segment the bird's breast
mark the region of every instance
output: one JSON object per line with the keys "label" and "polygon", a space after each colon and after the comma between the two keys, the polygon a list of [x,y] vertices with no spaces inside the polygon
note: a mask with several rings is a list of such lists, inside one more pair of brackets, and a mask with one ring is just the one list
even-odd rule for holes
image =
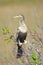
{"label": "bird's breast", "polygon": [[27,32],[27,28],[25,27],[19,27],[18,29],[22,32],[24,33]]}

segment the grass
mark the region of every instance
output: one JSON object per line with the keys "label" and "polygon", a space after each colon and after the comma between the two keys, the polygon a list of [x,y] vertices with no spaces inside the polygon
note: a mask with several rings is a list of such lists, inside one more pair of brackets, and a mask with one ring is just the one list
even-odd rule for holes
{"label": "grass", "polygon": [[7,43],[11,42],[11,40],[12,39],[8,38],[3,40]]}
{"label": "grass", "polygon": [[[34,3],[34,4],[39,2],[39,0],[0,0],[0,5],[2,5],[0,6],[0,29],[2,28],[2,29],[4,29],[4,30],[2,30],[2,32],[0,32],[0,52],[2,55],[5,55],[3,57],[1,57],[3,60],[1,60],[1,63],[3,61],[3,64],[0,65],[4,65],[8,63],[8,65],[10,65],[9,62],[11,62],[12,61],[12,63],[14,63],[14,64],[17,63],[17,65],[19,64],[19,63],[17,63],[17,60],[15,58],[16,57],[15,51],[16,47],[14,42],[11,42],[11,37],[10,37],[9,38],[7,37],[6,39],[5,37],[7,34],[10,34],[8,32],[10,32],[11,31],[11,33],[13,32],[15,36],[16,31],[18,26],[18,22],[17,21],[19,21],[19,20],[17,20],[15,21],[15,19],[12,19],[13,16],[19,14],[19,13],[22,13],[25,16],[25,22],[27,25],[28,26],[28,31],[30,26],[30,29],[32,29],[33,30],[34,27],[34,30],[38,31],[40,33],[40,29],[37,26],[35,22],[36,22],[36,20],[32,14],[33,14],[32,11],[33,11],[33,9],[36,7],[38,12],[37,13],[42,15],[40,17],[42,17],[42,21],[43,21],[43,17],[42,16],[43,16],[43,14],[40,13],[43,13],[43,6],[42,6],[42,9],[40,5],[37,6],[34,6],[33,5],[31,6],[31,3]],[[33,65],[38,64],[38,62],[39,60],[38,60],[38,57],[37,55],[36,52],[34,52],[32,53],[32,57],[30,58],[30,60]],[[10,30],[8,31],[5,28],[5,26],[7,26],[10,27],[8,29],[10,28]],[[15,55],[13,55],[13,52],[12,52],[13,48],[15,48],[14,50],[14,53]],[[7,61],[7,62],[4,62],[4,58],[3,57],[5,57],[6,58],[5,61]],[[3,7],[3,5],[5,5],[5,7]],[[6,44],[6,43],[10,43],[10,44]],[[22,64],[20,60],[20,64]],[[4,39],[4,42],[3,42],[3,39]],[[8,58],[10,57],[11,59]],[[41,2],[42,0],[40,0]],[[11,6],[9,6],[11,4]],[[12,6],[12,4],[14,5]],[[27,5],[29,5],[28,7]],[[1,33],[3,33],[2,35]],[[10,56],[10,54],[12,55]],[[12,58],[11,56],[13,56]],[[35,61],[34,59],[36,59]],[[29,2],[27,3],[27,2]],[[24,5],[24,4],[26,4]],[[6,6],[6,5],[8,5]],[[19,5],[21,5],[19,6]],[[5,34],[3,35],[3,34]],[[33,59],[33,58],[35,58]],[[6,60],[6,59],[8,59]],[[6,63],[4,64],[4,63]],[[16,5],[16,6],[15,6]],[[2,6],[2,7],[1,6]],[[31,7],[30,7],[31,6]],[[40,7],[39,7],[40,6]],[[17,51],[17,50],[16,50]],[[19,60],[18,61],[19,61]]]}
{"label": "grass", "polygon": [[[10,31],[8,27],[4,27],[3,29],[2,27],[2,31],[3,35],[7,35],[11,32]],[[7,43],[11,42],[13,35],[12,35],[8,38],[7,38],[3,40]]]}
{"label": "grass", "polygon": [[40,3],[41,2],[42,4],[43,0],[0,0],[0,4],[1,6],[4,5],[10,5],[10,4],[14,5],[12,4],[16,5],[19,4],[17,5],[25,4],[34,3],[32,4]]}
{"label": "grass", "polygon": [[8,27],[4,27],[3,29],[2,27],[2,33],[5,35],[9,33],[10,32]]}
{"label": "grass", "polygon": [[32,57],[28,58],[28,59],[32,64],[33,65],[39,65],[40,64],[37,53],[35,52],[36,51],[32,52]]}

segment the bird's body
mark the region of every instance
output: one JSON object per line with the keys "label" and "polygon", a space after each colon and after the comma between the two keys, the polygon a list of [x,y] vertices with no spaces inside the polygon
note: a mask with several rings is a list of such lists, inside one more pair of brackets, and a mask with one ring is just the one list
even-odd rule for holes
{"label": "bird's body", "polygon": [[[24,33],[20,31],[16,34],[18,34],[16,41],[20,44],[21,43],[24,43],[24,40],[26,40],[27,32]],[[19,42],[20,40],[20,43]]]}
{"label": "bird's body", "polygon": [[23,46],[22,45],[26,39],[27,35],[27,27],[24,21],[25,21],[24,18],[24,16],[22,15],[18,15],[13,17],[16,18],[20,17],[21,18],[19,22],[19,26],[17,31],[16,38],[17,46],[19,47],[18,50],[21,50],[19,49]]}
{"label": "bird's body", "polygon": [[19,22],[19,27],[17,29],[16,40],[18,44],[22,44],[24,41],[25,39],[26,41],[27,33],[27,27],[25,23],[24,16],[23,15],[19,15],[15,17],[20,17],[21,18]]}
{"label": "bird's body", "polygon": [[18,30],[22,32],[22,33],[26,33],[27,32],[27,28],[25,24],[23,23],[25,22],[21,23],[20,24],[18,28]]}

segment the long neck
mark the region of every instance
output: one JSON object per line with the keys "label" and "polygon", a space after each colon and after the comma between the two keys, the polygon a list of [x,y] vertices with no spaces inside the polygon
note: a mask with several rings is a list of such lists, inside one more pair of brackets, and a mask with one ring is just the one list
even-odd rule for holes
{"label": "long neck", "polygon": [[22,25],[25,24],[25,19],[23,15],[22,16],[19,22],[21,26]]}
{"label": "long neck", "polygon": [[24,32],[22,33],[27,32],[27,25],[26,27],[24,16],[21,16],[21,18],[19,22],[19,28],[18,26],[19,31]]}
{"label": "long neck", "polygon": [[21,20],[20,18],[21,22],[25,20],[24,16],[22,14]]}

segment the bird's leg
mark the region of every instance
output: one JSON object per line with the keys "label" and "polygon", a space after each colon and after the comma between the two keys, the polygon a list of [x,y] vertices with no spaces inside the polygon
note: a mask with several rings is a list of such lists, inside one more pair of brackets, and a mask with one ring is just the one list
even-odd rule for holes
{"label": "bird's leg", "polygon": [[18,48],[17,54],[17,58],[20,58],[22,55],[23,54],[22,45],[20,47],[19,44],[17,44]]}

